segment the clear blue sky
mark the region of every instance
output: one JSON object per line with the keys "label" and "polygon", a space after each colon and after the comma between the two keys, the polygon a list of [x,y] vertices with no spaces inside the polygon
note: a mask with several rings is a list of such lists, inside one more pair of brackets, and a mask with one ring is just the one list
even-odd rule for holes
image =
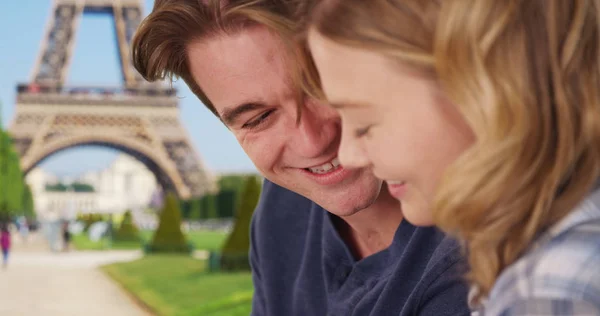
{"label": "clear blue sky", "polygon": [[[52,0],[0,0],[0,101],[2,105],[2,123],[6,128],[13,117],[15,106],[15,89],[17,83],[29,81],[40,47],[52,4]],[[254,166],[244,153],[235,139],[229,132],[201,103],[182,82],[175,83],[180,99],[180,117],[192,138],[192,142],[209,169],[216,172],[255,171]],[[81,20],[76,36],[75,48],[66,84],[71,85],[118,85],[121,81],[112,18],[108,15],[86,15]],[[76,175],[83,171],[100,169],[108,165],[118,152],[102,147],[89,147],[65,150],[54,154],[41,164],[47,170],[62,175]],[[152,8],[153,0],[145,0],[144,10],[147,15]]]}

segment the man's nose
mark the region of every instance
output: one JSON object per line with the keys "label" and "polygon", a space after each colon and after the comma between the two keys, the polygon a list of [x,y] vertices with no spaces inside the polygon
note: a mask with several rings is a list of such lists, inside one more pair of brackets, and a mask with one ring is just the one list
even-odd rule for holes
{"label": "man's nose", "polygon": [[364,150],[360,145],[359,140],[356,139],[349,130],[342,125],[342,134],[340,146],[338,152],[338,157],[342,166],[349,169],[360,168],[365,167],[369,165],[369,161],[367,156]]}
{"label": "man's nose", "polygon": [[339,119],[336,112],[326,105],[310,105],[303,108],[299,121],[291,135],[289,145],[290,149],[303,157],[310,158],[314,158],[327,153],[332,148],[339,137],[340,130],[339,127]]}

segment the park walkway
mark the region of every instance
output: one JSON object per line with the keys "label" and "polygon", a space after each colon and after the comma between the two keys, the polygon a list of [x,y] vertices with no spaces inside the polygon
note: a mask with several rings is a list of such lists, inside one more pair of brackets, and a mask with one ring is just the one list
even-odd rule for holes
{"label": "park walkway", "polygon": [[0,315],[25,316],[147,316],[151,315],[141,308],[116,284],[101,272],[97,267],[108,263],[133,260],[141,256],[141,252],[137,251],[67,252],[50,252],[42,236],[32,235],[27,243],[23,243],[17,236],[13,234],[13,249],[8,268],[0,271]]}

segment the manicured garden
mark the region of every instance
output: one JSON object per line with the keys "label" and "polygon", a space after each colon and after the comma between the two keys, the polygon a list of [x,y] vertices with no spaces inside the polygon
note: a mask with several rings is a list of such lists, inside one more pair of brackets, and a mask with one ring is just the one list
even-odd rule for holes
{"label": "manicured garden", "polygon": [[[98,249],[131,247],[136,248],[144,247],[145,256],[133,262],[111,264],[103,267],[104,271],[147,307],[160,316],[184,316],[188,315],[223,316],[250,315],[253,289],[248,257],[250,220],[260,194],[260,185],[256,177],[249,177],[243,190],[231,233],[224,233],[213,231],[191,231],[185,234],[181,231],[181,217],[180,204],[173,194],[167,194],[165,204],[159,216],[159,224],[155,232],[141,231],[134,225],[130,213],[126,212],[119,226],[112,234],[113,238],[106,238],[96,243],[91,243],[84,234],[75,237],[74,242],[79,249]],[[210,250],[209,260],[199,260],[194,256],[190,256],[190,249],[201,249]]]}

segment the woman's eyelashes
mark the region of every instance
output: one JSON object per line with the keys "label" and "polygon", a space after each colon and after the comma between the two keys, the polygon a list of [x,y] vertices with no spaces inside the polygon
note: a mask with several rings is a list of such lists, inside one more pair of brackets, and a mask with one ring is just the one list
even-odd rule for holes
{"label": "woman's eyelashes", "polygon": [[369,132],[369,131],[373,125],[368,125],[368,126],[360,128],[355,129],[354,132],[355,137],[358,138],[362,137],[368,134]]}

